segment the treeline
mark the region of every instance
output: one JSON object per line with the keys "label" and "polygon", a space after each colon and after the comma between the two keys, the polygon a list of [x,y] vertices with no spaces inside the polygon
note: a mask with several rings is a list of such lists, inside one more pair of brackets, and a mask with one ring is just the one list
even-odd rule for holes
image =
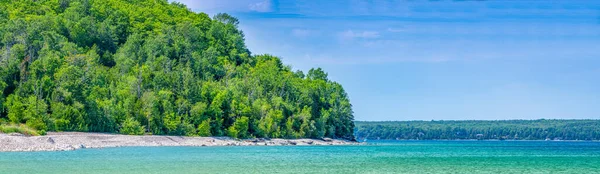
{"label": "treeline", "polygon": [[356,135],[358,139],[381,139],[424,140],[435,140],[480,139],[497,139],[501,140],[505,139],[518,140],[600,140],[600,120],[552,120],[543,119],[539,120],[510,120],[488,121],[400,121],[378,122],[367,122],[359,121],[355,122],[356,126]]}
{"label": "treeline", "polygon": [[206,13],[194,13],[182,4],[164,0],[0,0],[0,124],[24,124],[41,132],[58,131],[119,132],[125,134],[158,134],[200,136],[228,136],[241,138],[260,137],[281,137],[288,138],[313,137],[352,138],[354,128],[352,108],[346,93],[340,84],[329,80],[326,73],[320,69],[312,69],[306,73],[292,70],[290,66],[284,66],[279,58],[268,55],[252,55],[245,45],[243,32],[238,29],[238,20],[227,14],[218,14],[211,18]]}

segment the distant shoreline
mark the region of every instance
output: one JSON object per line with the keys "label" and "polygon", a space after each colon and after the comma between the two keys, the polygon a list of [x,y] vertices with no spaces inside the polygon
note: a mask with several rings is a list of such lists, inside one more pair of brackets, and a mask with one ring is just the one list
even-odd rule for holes
{"label": "distant shoreline", "polygon": [[283,146],[306,145],[357,145],[361,143],[344,140],[333,139],[255,139],[239,140],[227,137],[196,137],[174,136],[162,136],[146,135],[140,136],[97,133],[71,132],[50,132],[46,136],[28,136],[4,134],[0,134],[0,152],[40,151],[67,151],[88,148],[126,147],[131,146]]}
{"label": "distant shoreline", "polygon": [[546,140],[551,141],[555,140],[559,141],[564,140],[600,140],[600,120],[551,120],[542,119],[538,120],[501,120],[497,121],[477,120],[467,120],[457,121],[453,120],[433,121],[400,121],[378,122],[367,122],[355,121],[355,135],[360,141],[364,138],[373,139],[412,139],[429,140],[444,139],[455,140],[459,139],[488,140]]}

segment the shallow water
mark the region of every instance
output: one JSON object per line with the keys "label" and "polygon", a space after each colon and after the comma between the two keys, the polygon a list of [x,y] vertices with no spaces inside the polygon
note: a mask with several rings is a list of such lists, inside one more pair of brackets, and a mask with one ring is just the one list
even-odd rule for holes
{"label": "shallow water", "polygon": [[600,142],[557,142],[535,141],[376,141],[368,145],[352,146],[303,146],[267,147],[263,146],[229,147],[134,147],[95,149],[87,149],[63,152],[0,152],[0,173],[179,173],[600,173]]}

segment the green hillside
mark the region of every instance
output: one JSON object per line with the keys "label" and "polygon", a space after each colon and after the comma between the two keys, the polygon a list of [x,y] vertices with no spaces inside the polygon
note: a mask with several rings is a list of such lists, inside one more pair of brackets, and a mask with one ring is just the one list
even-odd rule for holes
{"label": "green hillside", "polygon": [[52,131],[118,132],[125,134],[156,134],[200,136],[228,136],[242,138],[256,137],[285,138],[313,137],[352,138],[354,128],[352,108],[347,95],[341,85],[328,79],[326,72],[319,68],[307,72],[293,71],[291,67],[283,65],[280,58],[269,55],[254,55],[246,48],[243,32],[238,29],[239,20],[227,14],[218,14],[211,18],[207,14],[191,12],[185,5],[160,0],[0,0],[0,122],[13,125],[24,124],[41,132]]}

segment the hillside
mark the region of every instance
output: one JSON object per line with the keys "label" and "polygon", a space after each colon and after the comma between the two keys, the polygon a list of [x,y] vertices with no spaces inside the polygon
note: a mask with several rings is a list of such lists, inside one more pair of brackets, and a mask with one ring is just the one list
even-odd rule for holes
{"label": "hillside", "polygon": [[505,139],[528,140],[600,140],[600,120],[550,120],[542,119],[540,120],[509,120],[487,121],[467,120],[469,121],[400,121],[378,122],[369,122],[359,121],[355,122],[356,126],[356,135],[358,139],[403,139],[436,140],[473,139]]}
{"label": "hillside", "polygon": [[319,68],[307,72],[293,71],[291,67],[283,65],[279,58],[269,55],[254,55],[246,48],[243,32],[238,29],[239,20],[227,14],[218,14],[211,18],[207,14],[193,12],[182,4],[159,0],[0,0],[0,123],[13,125],[24,124],[43,134],[48,131],[118,132],[124,134],[136,134],[211,136],[289,138],[312,137],[352,138],[354,128],[352,108],[346,93],[341,85],[328,79],[326,72]]}

